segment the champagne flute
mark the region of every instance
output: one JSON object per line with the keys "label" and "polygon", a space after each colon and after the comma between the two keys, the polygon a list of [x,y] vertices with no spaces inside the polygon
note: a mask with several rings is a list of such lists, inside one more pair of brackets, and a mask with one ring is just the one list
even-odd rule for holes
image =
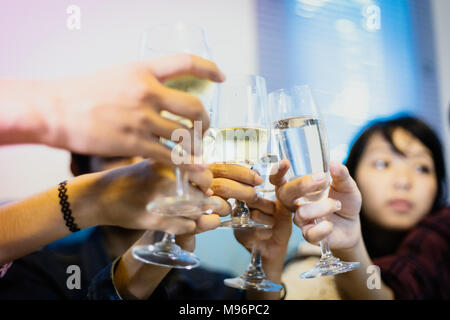
{"label": "champagne flute", "polygon": [[[211,126],[209,134],[213,143],[213,153],[214,161],[231,164],[235,164],[250,168],[266,153],[269,134],[269,124],[267,114],[267,97],[265,79],[256,75],[229,75],[226,82],[220,84],[218,104],[212,113]],[[249,210],[245,202],[235,199],[235,204],[229,220],[222,221],[219,228],[247,229],[255,227],[270,228],[270,226],[256,222],[251,219]]]}
{"label": "champagne flute", "polygon": [[[326,134],[322,118],[313,98],[310,88],[306,86],[295,86],[288,90],[281,89],[269,94],[270,109],[277,118],[272,124],[274,132],[282,158],[286,158],[292,163],[287,175],[287,179],[292,179],[320,172],[327,173],[327,185],[321,190],[310,193],[299,199],[300,203],[314,202],[328,197],[330,177],[328,164],[329,158]],[[320,241],[321,258],[313,269],[301,274],[300,277],[304,279],[343,273],[359,268],[360,262],[345,262],[333,256],[329,248],[327,239]],[[315,224],[321,221],[317,218]]]}
{"label": "champagne flute", "polygon": [[[189,53],[211,60],[210,50],[207,44],[205,32],[201,27],[180,23],[172,25],[159,25],[145,30],[141,43],[140,60],[157,58],[182,53]],[[180,216],[195,219],[204,213],[211,213],[216,208],[220,206],[220,202],[213,198],[209,198],[198,192],[189,185],[186,172],[181,172],[180,167],[175,168],[175,184],[174,189],[168,186],[165,195],[151,201],[147,206],[147,211],[157,214],[172,216]],[[190,269],[199,265],[200,261],[196,255],[181,249],[175,242],[175,236],[165,232],[162,240],[154,244],[148,245],[138,245],[133,248],[132,253],[135,258],[146,263],[172,267]],[[168,80],[164,84],[169,87],[187,92],[198,97],[210,111],[216,92],[215,86],[211,81],[190,76],[183,76]],[[188,128],[193,128],[191,121],[163,110],[162,116],[181,123]],[[180,145],[176,145],[171,141],[161,139],[161,141],[171,148],[175,148],[176,154],[187,155]]]}
{"label": "champagne flute", "polygon": [[[261,253],[257,242],[252,246],[251,255],[251,261],[246,271],[238,277],[224,280],[225,285],[235,288],[245,290],[253,290],[267,292],[273,292],[280,291],[284,288],[281,285],[274,283],[267,279],[262,266],[261,257]],[[268,153],[260,159],[260,161],[252,167],[259,172],[264,181],[260,186],[255,187],[258,195],[262,198],[275,201],[276,200],[275,191],[275,187],[270,183],[269,179],[271,171],[274,165],[277,165],[278,161],[278,155],[273,153]]]}

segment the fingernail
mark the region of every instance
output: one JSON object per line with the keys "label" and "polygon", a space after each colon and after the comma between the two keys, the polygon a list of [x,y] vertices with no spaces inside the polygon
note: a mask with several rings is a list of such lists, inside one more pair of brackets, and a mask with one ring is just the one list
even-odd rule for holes
{"label": "fingernail", "polygon": [[206,191],[206,195],[209,197],[213,195],[214,193],[212,189],[210,188]]}
{"label": "fingernail", "polygon": [[326,178],[326,174],[323,172],[317,172],[312,175],[312,179],[317,182],[324,180]]}
{"label": "fingernail", "polygon": [[335,200],[337,212],[338,211],[342,209],[342,204],[339,200]]}

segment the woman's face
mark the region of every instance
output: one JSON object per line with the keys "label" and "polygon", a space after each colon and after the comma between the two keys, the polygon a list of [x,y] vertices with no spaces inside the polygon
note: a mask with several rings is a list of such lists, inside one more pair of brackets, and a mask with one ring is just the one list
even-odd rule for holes
{"label": "woman's face", "polygon": [[437,180],[431,151],[409,132],[401,128],[396,128],[393,133],[392,140],[394,144],[404,155],[395,152],[388,141],[379,133],[373,134],[369,141],[356,169],[356,181],[362,194],[364,212],[367,218],[381,227],[391,230],[404,231],[410,229],[429,213],[435,198],[437,190]]}

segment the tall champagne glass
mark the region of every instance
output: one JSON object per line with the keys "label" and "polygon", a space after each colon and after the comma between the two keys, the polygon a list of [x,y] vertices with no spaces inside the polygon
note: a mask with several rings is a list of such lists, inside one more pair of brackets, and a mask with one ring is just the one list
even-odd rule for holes
{"label": "tall champagne glass", "polygon": [[[190,53],[211,60],[210,50],[207,44],[205,32],[201,27],[180,23],[172,25],[160,25],[149,28],[143,33],[139,55],[141,60],[158,58],[181,53]],[[180,216],[195,219],[204,213],[210,213],[221,204],[217,200],[204,196],[189,185],[186,172],[182,172],[180,168],[175,168],[174,186],[163,189],[164,195],[153,200],[147,205],[147,210],[152,213],[170,216]],[[175,242],[175,236],[166,232],[162,240],[156,243],[147,245],[138,245],[134,247],[132,253],[135,258],[144,262],[158,265],[189,269],[198,266],[200,261],[196,255],[181,249]],[[190,76],[184,76],[168,80],[164,84],[169,87],[187,92],[198,97],[209,112],[216,93],[216,87],[211,81]],[[167,118],[179,122],[189,128],[194,127],[190,121],[163,110],[162,115]],[[164,139],[160,140],[182,156],[186,154],[180,145]],[[200,142],[202,137],[196,137]]]}
{"label": "tall champagne glass", "polygon": [[[209,134],[213,141],[213,157],[216,162],[234,164],[250,168],[266,154],[269,135],[269,124],[267,114],[267,97],[265,79],[256,75],[228,75],[226,82],[220,84],[218,104],[213,110],[211,117],[211,128]],[[256,227],[265,228],[270,228],[270,226],[253,221],[250,217],[249,209],[243,201],[235,200],[235,205],[232,211],[230,220],[222,221],[219,227],[223,228],[244,229]]]}
{"label": "tall champagne glass", "polygon": [[[320,172],[326,173],[328,178],[327,185],[321,190],[307,194],[299,199],[300,203],[314,202],[328,197],[330,180],[329,167],[329,154],[325,129],[322,118],[313,98],[310,88],[306,86],[295,86],[288,90],[283,89],[270,93],[269,98],[270,108],[277,118],[272,124],[275,136],[280,149],[281,157],[290,160],[291,167],[287,174],[288,180]],[[353,270],[360,266],[360,262],[345,262],[333,256],[329,248],[328,240],[326,239],[320,242],[321,258],[313,269],[301,274],[300,278],[314,278],[320,276],[339,274]],[[321,222],[317,219],[315,223]]]}
{"label": "tall champagne glass", "polygon": [[[261,254],[258,243],[256,243],[252,246],[251,255],[251,259],[246,271],[238,277],[224,280],[225,285],[238,289],[249,290],[253,290],[267,292],[272,292],[281,291],[283,287],[280,285],[268,280],[264,272],[261,259]],[[275,191],[275,187],[270,183],[269,179],[272,167],[278,163],[278,154],[269,152],[261,158],[259,162],[254,165],[253,169],[259,172],[264,181],[260,186],[255,187],[259,197],[274,201],[276,200]]]}

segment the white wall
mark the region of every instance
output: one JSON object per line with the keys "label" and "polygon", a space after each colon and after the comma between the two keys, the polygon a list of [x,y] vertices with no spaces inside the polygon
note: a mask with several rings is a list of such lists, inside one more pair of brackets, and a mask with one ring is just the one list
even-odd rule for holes
{"label": "white wall", "polygon": [[[256,72],[257,65],[256,46],[256,25],[254,16],[253,1],[165,0],[145,1],[141,0],[127,1],[122,0],[96,1],[81,0],[67,1],[43,0],[34,2],[21,0],[7,3],[0,11],[1,28],[5,31],[0,31],[0,47],[3,52],[0,62],[0,77],[52,78],[89,72],[98,68],[134,60],[137,56],[140,34],[141,30],[150,25],[180,20],[201,25],[206,29],[215,60],[225,72]],[[0,200],[24,197],[51,186],[70,175],[67,162],[69,157],[66,152],[38,146],[0,147]],[[69,4],[77,4],[81,9],[81,31],[70,31],[66,28],[67,8]]]}
{"label": "white wall", "polygon": [[[20,0],[8,2],[0,11],[0,77],[54,78],[89,72],[99,68],[137,59],[141,31],[152,24],[167,23],[179,21],[201,25],[205,28],[213,53],[214,59],[225,73],[257,73],[257,43],[254,1],[231,0],[223,1],[199,0],[107,0],[47,0],[33,1]],[[52,186],[71,176],[69,169],[69,156],[67,152],[40,146],[15,146],[11,147],[0,147],[0,201],[25,197]],[[248,263],[247,253],[234,239],[233,232],[215,231],[202,235],[199,240],[196,251],[206,265],[212,264],[238,273],[245,268]],[[69,31],[66,27],[67,7],[72,4],[78,5],[81,10],[81,31]]]}
{"label": "white wall", "polygon": [[[444,143],[446,148],[448,181],[450,182],[450,129],[449,116],[450,94],[450,21],[449,17],[450,13],[450,1],[446,0],[432,0],[435,35],[436,51],[437,53],[438,79],[440,87],[440,98],[442,121],[442,128],[444,128]],[[448,199],[450,200],[450,189]]]}

